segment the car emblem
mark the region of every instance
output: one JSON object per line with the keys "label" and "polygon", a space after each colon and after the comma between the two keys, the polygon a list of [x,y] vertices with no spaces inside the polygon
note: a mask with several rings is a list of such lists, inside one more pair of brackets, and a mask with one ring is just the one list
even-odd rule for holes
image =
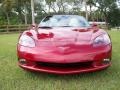
{"label": "car emblem", "polygon": [[62,47],[58,47],[60,52],[64,52],[66,50],[70,48],[68,47],[64,47],[60,46]]}

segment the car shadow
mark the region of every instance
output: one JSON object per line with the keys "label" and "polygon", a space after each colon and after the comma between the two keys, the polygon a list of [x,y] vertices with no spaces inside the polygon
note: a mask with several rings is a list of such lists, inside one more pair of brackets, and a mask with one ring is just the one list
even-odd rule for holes
{"label": "car shadow", "polygon": [[40,79],[39,78],[41,79],[42,77],[43,80],[47,78],[47,79],[60,80],[77,80],[85,78],[86,79],[93,78],[97,78],[101,77],[102,78],[106,78],[104,77],[110,75],[111,71],[108,69],[103,70],[94,72],[86,73],[75,74],[67,75],[62,75],[54,74],[44,73],[29,71],[25,71],[25,74],[29,75],[30,78],[34,78],[32,77]]}

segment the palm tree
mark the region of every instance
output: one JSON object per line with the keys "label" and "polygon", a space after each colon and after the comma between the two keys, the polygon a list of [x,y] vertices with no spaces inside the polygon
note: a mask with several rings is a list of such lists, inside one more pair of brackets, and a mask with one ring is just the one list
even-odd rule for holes
{"label": "palm tree", "polygon": [[15,3],[15,1],[13,0],[4,0],[3,2],[2,0],[2,5],[1,6],[5,14],[7,19],[7,23],[10,24],[10,14]]}
{"label": "palm tree", "polygon": [[34,13],[35,12],[34,9],[34,0],[31,0],[31,6],[32,18],[32,24],[35,24],[35,20]]}
{"label": "palm tree", "polygon": [[88,14],[87,3],[88,0],[84,0],[85,6],[86,18],[88,21]]}
{"label": "palm tree", "polygon": [[90,8],[90,20],[92,20],[92,6],[95,6],[95,0],[88,0],[87,3],[87,4]]}

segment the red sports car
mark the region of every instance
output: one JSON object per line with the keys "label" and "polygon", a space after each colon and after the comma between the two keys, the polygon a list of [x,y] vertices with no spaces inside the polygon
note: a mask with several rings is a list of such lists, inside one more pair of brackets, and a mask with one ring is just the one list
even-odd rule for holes
{"label": "red sports car", "polygon": [[97,24],[89,25],[89,24],[84,17],[76,15],[55,15],[51,16],[48,16],[43,19],[40,23],[39,25],[33,25],[27,30],[23,32],[20,36],[19,41],[17,47],[18,62],[19,66],[23,68],[23,69],[41,72],[44,72],[58,74],[71,74],[87,72],[91,72],[101,70],[106,68],[110,66],[111,64],[112,45],[111,42],[110,38],[107,32],[103,30],[98,28]]}

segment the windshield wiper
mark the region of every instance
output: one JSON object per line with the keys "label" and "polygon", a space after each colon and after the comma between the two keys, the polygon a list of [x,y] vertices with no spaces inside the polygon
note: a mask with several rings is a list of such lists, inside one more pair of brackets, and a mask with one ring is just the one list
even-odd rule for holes
{"label": "windshield wiper", "polygon": [[41,26],[38,28],[51,28],[53,27],[47,26]]}
{"label": "windshield wiper", "polygon": [[59,26],[62,27],[73,27],[71,26]]}

